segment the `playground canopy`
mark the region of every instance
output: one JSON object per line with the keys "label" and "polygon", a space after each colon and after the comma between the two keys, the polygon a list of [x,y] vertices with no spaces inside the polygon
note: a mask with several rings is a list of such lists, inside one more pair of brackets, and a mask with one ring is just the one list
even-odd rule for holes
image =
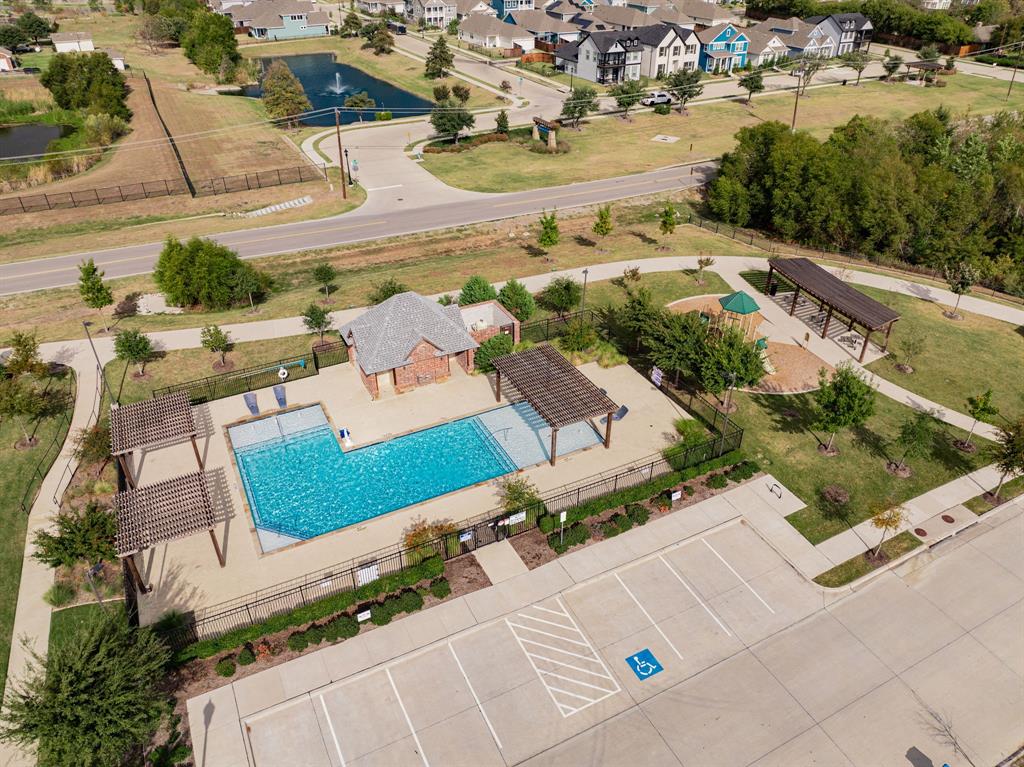
{"label": "playground canopy", "polygon": [[743,291],[738,291],[718,299],[723,310],[734,314],[745,315],[751,314],[758,311],[759,307],[752,297]]}

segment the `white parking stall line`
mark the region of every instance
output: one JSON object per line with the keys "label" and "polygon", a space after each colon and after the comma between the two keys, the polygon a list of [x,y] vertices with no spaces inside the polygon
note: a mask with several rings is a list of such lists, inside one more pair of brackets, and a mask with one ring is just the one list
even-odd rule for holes
{"label": "white parking stall line", "polygon": [[633,593],[624,582],[617,572],[613,574],[615,578],[656,630],[677,656],[679,659],[683,659],[683,655],[675,646]]}
{"label": "white parking stall line", "polygon": [[[567,617],[575,624],[571,617],[565,612],[561,612],[540,606],[541,605],[532,605],[530,609],[533,609],[562,617]],[[562,606],[561,600],[559,598],[558,601],[559,605]]]}
{"label": "white parking stall line", "polygon": [[707,540],[702,538],[701,540],[744,586],[773,614],[775,614],[774,610],[757,592],[719,553]]}
{"label": "white parking stall line", "polygon": [[448,641],[448,647],[464,679],[471,694],[474,699],[481,714],[499,750],[503,748],[500,740],[469,678],[451,642],[452,641]]}
{"label": "white parking stall line", "polygon": [[325,719],[326,719],[336,752],[340,761],[341,767],[346,767],[346,762],[341,749],[338,737],[323,696],[321,695],[319,698]]}
{"label": "white parking stall line", "polygon": [[664,557],[665,556],[658,554],[659,558],[671,572],[687,590],[691,595],[713,619],[725,633],[730,638],[732,634],[715,612],[701,599],[688,583]]}
{"label": "white parking stall line", "polygon": [[430,767],[429,763],[414,727],[409,716],[396,686],[389,668],[385,668],[385,671],[407,724],[420,756],[423,763],[424,767]]}

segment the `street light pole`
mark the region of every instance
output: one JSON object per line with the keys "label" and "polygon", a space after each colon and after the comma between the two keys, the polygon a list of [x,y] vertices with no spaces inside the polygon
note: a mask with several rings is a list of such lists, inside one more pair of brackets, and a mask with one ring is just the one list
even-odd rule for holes
{"label": "street light pole", "polygon": [[344,158],[345,164],[347,168],[348,182],[350,186],[354,185],[354,181],[352,176],[351,167],[349,163],[349,154],[347,148],[344,152]]}
{"label": "street light pole", "polygon": [[93,353],[102,382],[106,390],[112,404],[120,404],[113,394],[105,375],[105,370],[101,362],[99,357],[89,330],[89,326],[91,323],[87,321],[83,321],[83,326],[87,335],[88,340]]}
{"label": "street light pole", "polygon": [[583,286],[581,302],[581,312],[585,312],[585,302],[587,283],[588,278],[589,270],[588,268],[584,268],[582,273],[584,277],[584,281]]}
{"label": "street light pole", "polygon": [[[341,172],[341,182],[343,199],[347,199],[347,192],[345,174],[345,167],[343,163],[343,155],[340,133],[340,111],[336,106],[334,109],[336,133],[339,161],[339,165]],[[344,154],[347,157],[347,150]]]}
{"label": "street light pole", "polygon": [[795,100],[791,123],[791,132],[795,132],[795,127],[799,100],[801,93],[801,80],[798,76],[798,83],[795,92]]}

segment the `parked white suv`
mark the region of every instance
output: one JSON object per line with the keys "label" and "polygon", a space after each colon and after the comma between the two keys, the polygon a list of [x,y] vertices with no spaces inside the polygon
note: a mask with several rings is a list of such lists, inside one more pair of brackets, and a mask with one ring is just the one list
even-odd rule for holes
{"label": "parked white suv", "polygon": [[660,104],[670,104],[673,100],[671,95],[666,92],[655,91],[642,98],[641,103],[646,106],[652,106]]}

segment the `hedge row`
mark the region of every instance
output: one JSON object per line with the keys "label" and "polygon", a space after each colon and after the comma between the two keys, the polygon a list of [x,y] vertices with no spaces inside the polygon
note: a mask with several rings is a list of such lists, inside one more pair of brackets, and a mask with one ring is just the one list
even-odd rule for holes
{"label": "hedge row", "polygon": [[173,663],[180,664],[199,658],[206,658],[236,648],[265,636],[288,628],[305,624],[345,611],[355,604],[417,585],[422,581],[438,578],[444,572],[444,561],[437,555],[394,574],[381,577],[352,591],[346,591],[320,599],[286,613],[269,618],[259,623],[231,631],[219,637],[199,641],[183,648],[174,654]]}
{"label": "hedge row", "polygon": [[423,153],[457,153],[469,150],[481,145],[497,142],[505,142],[509,141],[509,135],[495,132],[491,133],[479,134],[463,140],[461,143],[451,144],[428,145],[423,148]]}

